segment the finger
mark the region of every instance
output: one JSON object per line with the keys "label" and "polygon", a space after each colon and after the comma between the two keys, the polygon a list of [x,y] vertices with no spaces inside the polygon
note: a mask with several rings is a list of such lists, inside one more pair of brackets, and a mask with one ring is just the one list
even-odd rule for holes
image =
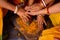
{"label": "finger", "polygon": [[27,22],[25,18],[23,16],[22,20],[25,24]]}
{"label": "finger", "polygon": [[35,1],[33,0],[29,0],[28,3],[30,7],[33,3]]}
{"label": "finger", "polygon": [[21,15],[20,17],[24,23],[25,21],[26,23],[26,17],[25,19],[24,15]]}
{"label": "finger", "polygon": [[28,13],[30,15],[35,15],[30,12],[25,12]]}
{"label": "finger", "polygon": [[27,22],[26,21],[23,16],[19,17],[21,18],[23,22]]}
{"label": "finger", "polygon": [[26,15],[28,18],[32,18],[27,14],[29,13],[25,13],[25,17]]}
{"label": "finger", "polygon": [[31,11],[34,12],[41,10],[37,7],[34,8],[32,8]]}
{"label": "finger", "polygon": [[30,11],[31,7],[30,9],[30,6],[26,6],[25,9],[26,11]]}
{"label": "finger", "polygon": [[32,11],[37,9],[34,7],[28,6],[30,7],[26,7],[25,10],[28,11]]}
{"label": "finger", "polygon": [[24,21],[26,21],[30,20],[25,16],[22,17],[26,20]]}
{"label": "finger", "polygon": [[30,8],[27,6],[23,9],[28,10]]}
{"label": "finger", "polygon": [[47,26],[47,24],[45,20],[43,21],[46,26]]}
{"label": "finger", "polygon": [[28,21],[24,18],[23,17],[23,22],[26,23]]}
{"label": "finger", "polygon": [[34,15],[32,16],[37,15],[39,14],[36,12],[28,12],[29,15]]}
{"label": "finger", "polygon": [[38,15],[37,20],[37,21],[39,25],[43,25],[43,21],[40,15],[39,17]]}
{"label": "finger", "polygon": [[27,11],[33,12],[37,10],[37,8],[35,7],[29,7],[31,8]]}
{"label": "finger", "polygon": [[39,22],[38,25],[39,29],[41,30],[45,29],[43,27],[43,24]]}
{"label": "finger", "polygon": [[47,27],[47,24],[45,20],[44,19],[43,17],[43,22]]}
{"label": "finger", "polygon": [[28,15],[25,15],[29,18],[32,18]]}
{"label": "finger", "polygon": [[44,23],[40,22],[39,21],[38,26],[40,29],[41,30],[45,28],[43,28],[43,24]]}
{"label": "finger", "polygon": [[47,25],[46,21],[45,21],[43,16],[40,17],[42,17],[42,21],[47,27]]}

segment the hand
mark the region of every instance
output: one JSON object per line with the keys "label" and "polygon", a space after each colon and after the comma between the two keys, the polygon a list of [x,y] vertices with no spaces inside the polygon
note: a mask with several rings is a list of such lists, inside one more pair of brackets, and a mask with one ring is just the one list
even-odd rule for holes
{"label": "hand", "polygon": [[37,4],[34,4],[30,6],[26,6],[25,9],[25,10],[30,11],[37,11],[43,8],[41,6],[40,8],[40,3],[35,3]]}
{"label": "hand", "polygon": [[40,15],[40,13],[38,12],[25,12],[29,14],[30,15],[34,15],[32,16],[36,15]]}
{"label": "hand", "polygon": [[39,26],[40,30],[41,30],[45,29],[43,27],[43,22],[47,27],[47,25],[45,21],[43,16],[42,15],[38,15],[37,18],[38,28]]}
{"label": "hand", "polygon": [[17,12],[17,16],[18,14],[19,16],[22,20],[24,22],[25,22],[29,21],[28,16],[29,18],[31,17],[27,14],[25,12],[23,9],[21,9]]}
{"label": "hand", "polygon": [[43,15],[47,14],[48,16],[47,9],[47,8],[37,11],[33,12],[26,12],[30,15]]}

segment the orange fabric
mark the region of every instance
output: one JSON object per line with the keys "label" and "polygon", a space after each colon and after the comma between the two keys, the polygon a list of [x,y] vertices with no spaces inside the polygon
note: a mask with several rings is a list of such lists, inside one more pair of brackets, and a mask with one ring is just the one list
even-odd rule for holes
{"label": "orange fabric", "polygon": [[2,9],[0,7],[0,35],[2,35],[2,33],[3,23],[2,20],[3,22],[2,17]]}
{"label": "orange fabric", "polygon": [[24,32],[28,34],[35,34],[39,32],[40,31],[42,30],[38,27],[36,20],[32,19],[34,20],[30,23],[28,21],[27,23],[23,22],[20,17],[17,17],[16,20],[17,23],[20,27],[20,31]]}
{"label": "orange fabric", "polygon": [[60,13],[54,13],[56,14],[52,14],[49,16],[51,20],[53,25],[55,26],[60,25]]}
{"label": "orange fabric", "polygon": [[42,32],[42,36],[38,38],[40,39],[38,40],[54,40],[55,36],[56,38],[60,38],[60,26],[55,26],[57,27],[53,27],[49,29],[47,29]]}

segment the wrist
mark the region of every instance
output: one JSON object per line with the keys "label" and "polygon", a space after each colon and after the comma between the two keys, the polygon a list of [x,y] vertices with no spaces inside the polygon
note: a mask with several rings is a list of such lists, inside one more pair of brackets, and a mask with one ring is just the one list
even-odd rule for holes
{"label": "wrist", "polygon": [[39,14],[43,15],[47,14],[47,9],[46,8],[41,10],[40,9]]}
{"label": "wrist", "polygon": [[7,9],[13,11],[15,10],[15,6],[10,4],[10,6],[7,6]]}
{"label": "wrist", "polygon": [[17,13],[18,13],[19,10],[22,9],[22,4],[18,5],[17,5],[14,10],[15,15]]}
{"label": "wrist", "polygon": [[18,10],[18,6],[16,6],[14,12],[14,14],[16,14]]}
{"label": "wrist", "polygon": [[49,8],[45,8],[44,10],[43,8],[43,14],[49,15],[50,13],[49,12]]}
{"label": "wrist", "polygon": [[50,14],[49,9],[47,6],[47,14],[49,15]]}

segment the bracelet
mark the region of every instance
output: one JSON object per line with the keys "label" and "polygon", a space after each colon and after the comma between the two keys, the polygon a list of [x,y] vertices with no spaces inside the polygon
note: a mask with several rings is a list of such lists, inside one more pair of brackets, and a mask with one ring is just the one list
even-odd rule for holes
{"label": "bracelet", "polygon": [[49,10],[47,6],[47,12],[49,15]]}
{"label": "bracelet", "polygon": [[14,14],[16,14],[18,10],[18,7],[16,5],[15,9]]}
{"label": "bracelet", "polygon": [[46,6],[46,2],[45,4],[44,0],[42,0],[42,2],[44,6],[45,8]]}
{"label": "bracelet", "polygon": [[18,11],[18,9],[24,6],[24,4],[20,4],[16,6],[15,9],[14,13],[16,14]]}

